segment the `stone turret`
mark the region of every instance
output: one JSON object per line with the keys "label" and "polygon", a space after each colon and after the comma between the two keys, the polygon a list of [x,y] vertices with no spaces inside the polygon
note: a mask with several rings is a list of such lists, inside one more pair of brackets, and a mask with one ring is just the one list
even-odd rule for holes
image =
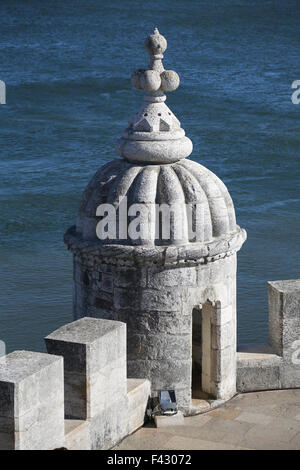
{"label": "stone turret", "polygon": [[74,319],[89,316],[123,321],[127,324],[128,338],[127,350],[128,362],[128,376],[151,379],[153,396],[160,389],[176,389],[179,406],[187,415],[210,406],[216,400],[226,400],[236,393],[236,255],[246,238],[246,232],[236,224],[234,206],[227,189],[219,178],[203,166],[186,158],[191,154],[193,147],[179,121],[165,103],[165,93],[175,90],[179,85],[179,78],[176,72],[164,69],[162,61],[167,45],[165,38],[156,30],[144,42],[150,57],[149,69],[138,69],[131,78],[134,86],[145,91],[145,103],[129,122],[128,127],[118,141],[116,148],[121,158],[113,160],[98,170],[84,192],[77,218],[77,223],[65,233],[65,242],[74,254]]}

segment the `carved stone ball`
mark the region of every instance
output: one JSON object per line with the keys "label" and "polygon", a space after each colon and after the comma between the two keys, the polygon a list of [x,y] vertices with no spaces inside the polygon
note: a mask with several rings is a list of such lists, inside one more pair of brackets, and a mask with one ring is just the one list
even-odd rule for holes
{"label": "carved stone ball", "polygon": [[133,86],[138,89],[143,89],[141,85],[140,79],[141,75],[146,71],[143,69],[139,69],[135,71],[134,71],[131,77],[131,81]]}
{"label": "carved stone ball", "polygon": [[155,29],[154,33],[146,38],[145,42],[145,46],[148,51],[151,55],[163,54],[164,52],[167,48],[167,42],[165,38],[159,33],[157,29]]}
{"label": "carved stone ball", "polygon": [[178,74],[174,71],[170,70],[164,70],[166,71],[162,72],[160,76],[162,89],[165,91],[169,91],[170,92],[175,90],[178,88],[180,81]]}
{"label": "carved stone ball", "polygon": [[160,73],[154,70],[148,70],[146,71],[140,75],[140,84],[143,90],[147,91],[148,92],[156,92],[161,86],[161,80]]}

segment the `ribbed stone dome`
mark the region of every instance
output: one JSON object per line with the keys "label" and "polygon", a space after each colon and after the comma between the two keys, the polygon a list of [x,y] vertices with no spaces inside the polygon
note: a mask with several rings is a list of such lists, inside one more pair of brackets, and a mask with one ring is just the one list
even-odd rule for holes
{"label": "ribbed stone dome", "polygon": [[[117,142],[116,149],[123,160],[114,160],[99,169],[84,192],[77,219],[76,234],[70,235],[82,240],[102,241],[104,244],[131,245],[175,245],[184,246],[191,243],[208,244],[214,241],[218,246],[216,250],[228,251],[229,240],[241,231],[236,224],[234,206],[226,187],[217,176],[200,164],[186,158],[191,154],[193,146],[175,115],[165,104],[166,97],[165,92],[174,91],[179,85],[179,75],[171,70],[165,70],[162,61],[168,43],[156,28],[153,34],[146,39],[145,45],[150,57],[149,69],[139,69],[133,73],[132,82],[135,87],[145,91],[144,103],[140,110],[132,117],[126,130]],[[224,241],[222,248],[218,241],[221,237]]]}
{"label": "ribbed stone dome", "polygon": [[[177,213],[171,220],[170,238],[162,238],[162,230],[163,218],[157,214],[153,217],[151,228],[145,231],[146,236],[133,240],[129,237],[125,240],[120,239],[118,232],[115,240],[106,240],[106,243],[129,244],[152,244],[161,245],[173,243],[178,244],[193,242],[209,242],[218,237],[223,237],[237,231],[233,202],[225,185],[216,175],[200,164],[190,160],[183,159],[175,163],[166,165],[140,165],[120,160],[113,160],[99,169],[90,182],[83,195],[77,219],[76,231],[80,233],[82,238],[92,240],[98,239],[96,233],[96,227],[101,217],[96,216],[97,208],[104,204],[112,204],[117,210],[120,201],[127,199],[128,208],[135,204],[141,204],[145,206],[146,214],[155,206],[163,204],[176,207]],[[189,234],[189,220],[196,235]],[[178,227],[182,229],[182,237],[176,237]],[[188,214],[188,207],[191,207],[190,220]],[[130,225],[130,215],[127,219],[127,225]],[[145,224],[150,223],[146,219]],[[155,232],[158,236],[155,240]]]}

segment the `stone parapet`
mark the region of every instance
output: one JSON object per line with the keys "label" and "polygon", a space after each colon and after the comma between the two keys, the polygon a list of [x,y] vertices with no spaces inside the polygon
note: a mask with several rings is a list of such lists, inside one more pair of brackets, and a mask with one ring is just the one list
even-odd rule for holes
{"label": "stone parapet", "polygon": [[286,280],[282,281],[274,281],[268,282],[269,313],[269,338],[270,344],[266,345],[248,345],[240,347],[237,356],[237,388],[239,392],[261,390],[295,388],[300,388],[300,280]]}
{"label": "stone parapet", "polygon": [[64,447],[71,450],[101,450],[110,449],[128,435],[143,425],[150,392],[150,381],[141,378],[126,380],[126,327],[125,323],[89,318],[83,318],[75,322],[65,325],[49,335],[46,339],[48,354],[25,351],[16,351],[0,359],[0,450],[50,450]]}
{"label": "stone parapet", "polygon": [[0,359],[0,450],[49,450],[64,446],[64,407],[63,384],[63,357],[28,351],[15,351]]}
{"label": "stone parapet", "polygon": [[65,406],[65,416],[70,419],[88,419],[93,418],[111,405],[125,396],[127,392],[126,371],[126,327],[124,323],[92,318],[83,318],[70,324],[65,325],[47,336],[45,340],[48,353],[63,356],[64,360]]}

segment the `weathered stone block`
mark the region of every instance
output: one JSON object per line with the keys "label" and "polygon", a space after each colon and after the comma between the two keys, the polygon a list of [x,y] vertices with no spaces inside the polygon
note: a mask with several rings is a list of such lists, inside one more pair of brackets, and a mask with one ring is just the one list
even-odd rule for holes
{"label": "weathered stone block", "polygon": [[187,388],[185,387],[180,389],[177,385],[175,392],[176,390],[176,397],[177,403],[180,408],[180,409],[184,414],[186,416],[190,414],[192,398],[192,392],[191,387]]}
{"label": "weathered stone block", "polygon": [[148,380],[140,379],[127,379],[127,386],[128,408],[128,434],[130,434],[141,427],[144,423],[147,406],[149,397],[150,397],[151,385]]}
{"label": "weathered stone block", "polygon": [[63,358],[46,354],[27,351],[16,351],[0,359],[0,449],[36,450],[50,450],[64,445],[64,414],[63,391]]}
{"label": "weathered stone block", "polygon": [[100,272],[105,273],[113,273],[114,269],[114,266],[110,264],[104,263],[106,262],[100,261],[102,262],[97,263],[97,268],[98,268]]}
{"label": "weathered stone block", "polygon": [[79,308],[83,308],[87,302],[89,291],[86,286],[85,286],[81,283],[82,284],[76,283],[74,283],[73,288],[73,297],[75,301],[75,305],[81,307]]}
{"label": "weathered stone block", "polygon": [[73,281],[79,284],[85,283],[83,282],[89,283],[89,272],[85,267],[80,264],[76,262],[73,262]]}
{"label": "weathered stone block", "polygon": [[191,316],[183,315],[179,312],[145,312],[142,314],[129,309],[119,310],[117,320],[127,323],[128,336],[135,334],[143,335],[150,334],[153,332],[167,332],[171,335],[189,334],[191,331]]}
{"label": "weathered stone block", "polygon": [[161,290],[154,290],[146,289],[141,292],[141,311],[156,311],[169,312],[176,311],[180,310],[181,304],[181,300],[180,291],[169,288],[163,288],[163,285]]}
{"label": "weathered stone block", "polygon": [[228,306],[223,308],[221,302],[216,302],[212,309],[212,313],[211,318],[212,324],[218,326],[222,327],[228,323],[231,322],[235,322],[235,318],[233,306]]}
{"label": "weathered stone block", "polygon": [[100,413],[112,399],[116,400],[126,395],[126,328],[125,324],[108,320],[103,320],[91,318],[84,318],[62,327],[45,338],[48,353],[63,355],[65,363],[65,408],[67,417],[77,419],[89,419]]}
{"label": "weathered stone block", "polygon": [[197,286],[203,288],[204,288],[209,284],[210,274],[210,269],[209,264],[201,264],[197,266],[196,265],[197,273]]}
{"label": "weathered stone block", "polygon": [[72,419],[72,420],[67,419],[65,422],[65,442],[64,446],[69,450],[90,450],[89,427],[89,422],[82,420],[76,420]]}
{"label": "weathered stone block", "polygon": [[276,352],[290,362],[291,351],[292,351],[294,342],[299,340],[300,322],[300,280],[288,280],[284,281],[276,281],[268,282],[269,312],[269,323],[270,343]]}
{"label": "weathered stone block", "polygon": [[76,320],[77,320],[83,317],[88,316],[87,312],[87,308],[88,306],[86,301],[81,302],[83,301],[77,302],[76,299],[76,286],[74,282],[73,287],[73,319]]}
{"label": "weathered stone block", "polygon": [[219,301],[224,309],[227,306],[231,305],[231,294],[230,283],[234,281],[229,280],[223,283],[216,283],[214,284],[209,286],[203,293],[205,300],[209,300],[213,302]]}
{"label": "weathered stone block", "polygon": [[213,325],[213,323],[211,327],[212,341],[212,349],[223,350],[231,345],[236,343],[236,338],[235,323],[232,321],[221,326]]}
{"label": "weathered stone block", "polygon": [[199,307],[202,303],[206,301],[207,299],[205,295],[204,296],[202,295],[203,291],[204,290],[198,287],[186,287],[184,286],[180,289],[182,301],[181,304],[182,311],[182,315],[186,315],[190,316],[192,311],[195,307]]}
{"label": "weathered stone block", "polygon": [[220,350],[218,349],[212,349],[211,354],[211,377],[212,381],[217,382],[221,382],[226,379],[235,374],[236,366],[236,348],[235,343],[232,347],[232,345]]}
{"label": "weathered stone block", "polygon": [[228,400],[233,397],[236,393],[236,373],[235,368],[230,375],[225,378],[221,381],[215,382],[212,381],[211,386],[212,392],[214,396],[217,400]]}
{"label": "weathered stone block", "polygon": [[269,312],[269,333],[270,343],[272,347],[277,354],[282,356],[283,352],[283,347],[282,343],[283,339],[283,324],[282,301],[282,296],[278,290],[268,283],[268,290]]}
{"label": "weathered stone block", "polygon": [[137,358],[151,360],[159,360],[163,361],[167,358],[171,357],[175,360],[188,360],[191,356],[191,334],[181,335],[171,335],[162,332],[154,335],[149,335],[130,334],[128,337],[128,358],[131,359]]}
{"label": "weathered stone block", "polygon": [[[217,240],[212,244],[211,245],[209,251],[209,256],[213,256],[222,253],[226,253],[228,250],[228,241],[225,239],[219,239],[221,240]],[[225,216],[221,217],[218,216],[218,217],[215,223],[214,231],[213,236],[218,236],[222,231],[226,231],[228,227],[228,219],[226,214],[226,210],[224,207],[223,211]],[[216,219],[213,216],[214,220]]]}
{"label": "weathered stone block", "polygon": [[157,428],[173,426],[179,425],[180,426],[184,425],[184,417],[182,412],[180,411],[179,411],[174,415],[169,416],[165,415],[155,415],[154,422],[155,420],[155,425]]}
{"label": "weathered stone block", "polygon": [[152,381],[151,381],[153,389],[156,390],[167,388],[183,389],[190,390],[191,386],[191,364],[190,360],[173,360],[170,358],[162,363],[162,361],[152,361],[151,369]]}
{"label": "weathered stone block", "polygon": [[92,306],[88,305],[86,309],[86,314],[85,316],[102,319],[113,320],[118,320],[117,315],[117,313],[113,310],[107,310],[103,308],[99,308]]}
{"label": "weathered stone block", "polygon": [[87,295],[86,300],[87,305],[99,310],[104,310],[108,311],[109,310],[113,310],[114,307],[113,302],[113,298],[111,293],[104,292],[103,290],[100,290],[96,291],[88,291]]}
{"label": "weathered stone block", "polygon": [[237,390],[240,392],[257,391],[261,390],[278,389],[280,388],[279,366],[275,364],[261,364],[261,366],[248,367],[242,367],[238,364],[237,373]]}
{"label": "weathered stone block", "polygon": [[192,316],[182,315],[175,312],[172,314],[157,314],[157,312],[149,313],[148,320],[148,324],[151,331],[157,330],[163,332],[168,332],[169,335],[182,335],[191,333]]}
{"label": "weathered stone block", "polygon": [[116,397],[112,391],[111,398],[111,402],[100,413],[90,420],[90,440],[91,450],[109,450],[128,434],[128,399],[126,395],[122,397]]}
{"label": "weathered stone block", "polygon": [[[14,383],[10,381],[6,381],[3,375],[1,373],[0,380],[1,378],[0,397],[0,415],[2,419],[4,417],[9,418],[13,418],[15,414],[14,407]],[[4,365],[4,358],[8,356],[4,356],[0,359],[1,369],[3,369]]]}
{"label": "weathered stone block", "polygon": [[136,286],[146,287],[147,279],[147,270],[143,268],[138,269],[133,267],[118,267],[115,272],[114,277],[114,285],[117,287],[124,287],[122,288],[132,287],[136,288]]}
{"label": "weathered stone block", "polygon": [[113,279],[112,275],[108,274],[103,274],[102,277],[101,287],[104,292],[112,293],[113,291]]}
{"label": "weathered stone block", "polygon": [[176,267],[172,268],[159,268],[148,268],[148,287],[152,288],[161,289],[162,286],[169,287],[173,287],[185,285],[189,287],[196,286],[197,280],[197,271],[196,267],[190,267],[180,268]]}
{"label": "weathered stone block", "polygon": [[[93,418],[103,411],[113,403],[117,403],[119,399],[122,399],[126,390],[126,385],[124,388],[124,381],[126,384],[126,357],[124,354],[122,357],[115,360],[111,360],[106,366],[100,366],[98,371],[91,367],[95,372],[91,374],[89,383],[90,391],[88,395],[88,404],[89,416]],[[98,357],[97,362],[100,361]],[[119,359],[125,359],[123,361]]]}
{"label": "weathered stone block", "polygon": [[128,360],[127,366],[128,368],[128,377],[143,378],[147,373],[146,377],[151,381],[152,391],[166,388],[191,389],[191,361],[181,361],[177,360],[173,361],[167,357],[165,361],[147,360],[138,359],[134,360]]}
{"label": "weathered stone block", "polygon": [[126,309],[129,307],[134,310],[140,309],[139,308],[140,304],[139,291],[131,289],[119,288],[115,288],[114,291],[114,306],[117,310],[120,309]]}
{"label": "weathered stone block", "polygon": [[279,371],[280,383],[280,388],[284,389],[287,388],[300,388],[300,366],[299,362],[296,364],[284,362],[285,363],[282,363]]}
{"label": "weathered stone block", "polygon": [[243,345],[239,347],[239,351],[237,354],[237,390],[241,392],[255,391],[260,390],[277,389],[281,388],[280,372],[282,364],[282,358],[274,353],[270,346],[266,345],[257,345]]}
{"label": "weathered stone block", "polygon": [[235,279],[237,263],[236,259],[236,255],[233,255],[226,258],[218,260],[212,262],[208,264],[209,270],[209,279],[211,283],[216,283],[223,282],[227,277]]}

